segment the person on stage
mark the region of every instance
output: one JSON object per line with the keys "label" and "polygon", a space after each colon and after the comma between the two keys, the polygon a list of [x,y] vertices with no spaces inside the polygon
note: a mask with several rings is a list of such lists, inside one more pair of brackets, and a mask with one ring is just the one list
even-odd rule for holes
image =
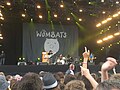
{"label": "person on stage", "polygon": [[1,51],[0,58],[0,65],[4,65],[5,63],[5,55],[4,51]]}
{"label": "person on stage", "polygon": [[57,63],[61,63],[63,66],[65,63],[65,56],[64,58],[62,54],[60,54],[57,60]]}

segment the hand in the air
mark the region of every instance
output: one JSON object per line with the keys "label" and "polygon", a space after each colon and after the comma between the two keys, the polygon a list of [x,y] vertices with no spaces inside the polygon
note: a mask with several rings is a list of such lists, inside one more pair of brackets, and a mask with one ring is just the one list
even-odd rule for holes
{"label": "hand in the air", "polygon": [[83,57],[88,59],[90,55],[90,51],[86,49],[88,48],[85,47],[85,52],[83,53]]}
{"label": "hand in the air", "polygon": [[116,66],[117,64],[116,59],[112,58],[113,57],[108,57],[106,62],[102,65],[101,70],[106,71],[110,70]]}

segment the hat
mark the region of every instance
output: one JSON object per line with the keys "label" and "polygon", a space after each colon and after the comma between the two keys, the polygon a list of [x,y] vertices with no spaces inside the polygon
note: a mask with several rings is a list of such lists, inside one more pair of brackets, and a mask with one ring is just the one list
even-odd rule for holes
{"label": "hat", "polygon": [[43,76],[43,80],[44,86],[43,87],[44,89],[48,89],[55,88],[58,84],[58,83],[54,76],[52,75],[54,74],[48,73]]}
{"label": "hat", "polygon": [[6,90],[8,88],[9,84],[6,79],[5,76],[1,75],[0,76],[0,90]]}

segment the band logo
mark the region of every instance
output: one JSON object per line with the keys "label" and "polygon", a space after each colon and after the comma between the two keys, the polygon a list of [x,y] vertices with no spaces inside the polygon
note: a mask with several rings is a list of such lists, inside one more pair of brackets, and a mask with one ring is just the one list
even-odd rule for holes
{"label": "band logo", "polygon": [[39,37],[45,38],[43,37],[50,38],[66,38],[67,37],[67,33],[63,31],[61,32],[57,32],[53,31],[49,32],[51,31],[47,32],[44,28],[42,31],[36,31],[36,36]]}

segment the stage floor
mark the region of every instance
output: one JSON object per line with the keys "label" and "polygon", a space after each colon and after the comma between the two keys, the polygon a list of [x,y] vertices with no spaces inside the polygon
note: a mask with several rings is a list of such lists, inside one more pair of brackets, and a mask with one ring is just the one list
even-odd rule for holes
{"label": "stage floor", "polygon": [[[68,65],[19,65],[21,66],[15,65],[1,65],[0,67],[0,71],[4,72],[7,76],[9,74],[13,75],[18,74],[23,75],[28,72],[32,72],[39,73],[41,71],[52,72],[53,73],[61,71],[62,72],[66,72],[67,68],[68,70]],[[89,68],[91,73],[95,73],[99,71],[100,71],[100,67],[102,66],[94,65],[89,65],[88,68]],[[79,65],[76,65],[75,68],[76,73],[77,72],[80,71]],[[116,71],[117,73],[120,72],[120,66],[118,66],[120,65],[116,66]],[[113,73],[112,69],[111,72],[112,73]]]}

